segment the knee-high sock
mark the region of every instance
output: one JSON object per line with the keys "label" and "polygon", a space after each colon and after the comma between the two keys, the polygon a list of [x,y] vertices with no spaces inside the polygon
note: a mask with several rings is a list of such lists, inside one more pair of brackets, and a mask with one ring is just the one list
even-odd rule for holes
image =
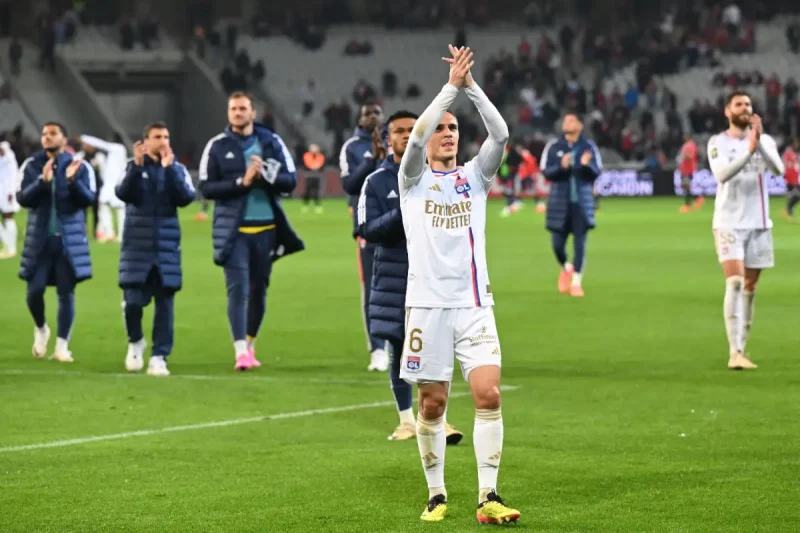
{"label": "knee-high sock", "polygon": [[98,232],[102,235],[107,238],[114,236],[111,208],[108,204],[100,204],[98,213],[99,219]]}
{"label": "knee-high sock", "polygon": [[479,492],[479,504],[485,501],[488,493],[496,490],[500,462],[502,453],[504,430],[501,409],[476,409],[473,437],[473,441],[478,470]]}
{"label": "knee-high sock", "polygon": [[446,444],[444,421],[442,417],[432,420],[425,420],[420,412],[418,416],[416,428],[418,446],[431,498],[439,493],[446,495],[444,479],[444,467]]}
{"label": "knee-high sock", "polygon": [[731,276],[726,279],[726,288],[724,300],[724,318],[726,327],[726,331],[729,343],[730,353],[740,352],[742,349],[741,345],[742,315],[742,297],[744,280],[743,276]]}
{"label": "knee-high sock", "polygon": [[754,313],[754,304],[755,292],[747,291],[743,291],[743,310],[741,334],[741,343],[740,343],[742,352],[744,352],[753,321]]}
{"label": "knee-high sock", "polygon": [[16,253],[17,247],[17,242],[18,234],[16,222],[12,217],[4,220],[2,235],[1,237],[4,244],[10,253]]}
{"label": "knee-high sock", "polygon": [[568,234],[556,232],[551,232],[551,244],[557,260],[562,267],[567,263],[566,243]]}
{"label": "knee-high sock", "polygon": [[582,275],[585,259],[585,254],[588,235],[587,233],[580,233],[582,234],[573,235],[574,259],[574,270],[578,275]]}
{"label": "knee-high sock", "polygon": [[63,339],[68,341],[70,338],[75,315],[74,300],[74,294],[73,292],[58,294],[58,313],[57,318],[58,338]]}
{"label": "knee-high sock", "polygon": [[45,316],[45,310],[44,291],[34,290],[28,289],[26,297],[26,302],[35,324],[37,328],[42,328],[46,325]]}
{"label": "knee-high sock", "polygon": [[126,212],[125,208],[118,208],[116,210],[118,226],[118,235],[120,239],[123,239],[125,218]]}
{"label": "knee-high sock", "polygon": [[390,378],[391,386],[395,399],[401,423],[410,424],[414,424],[413,409],[412,410],[413,397],[411,385],[404,380],[400,378],[400,365],[402,357],[402,343],[388,343],[390,351]]}

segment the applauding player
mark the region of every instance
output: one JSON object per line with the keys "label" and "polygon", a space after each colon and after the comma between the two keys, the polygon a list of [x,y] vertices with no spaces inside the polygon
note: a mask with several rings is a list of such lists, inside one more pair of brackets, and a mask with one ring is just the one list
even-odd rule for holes
{"label": "applauding player", "polygon": [[[446,514],[447,500],[444,479],[444,462],[446,441],[444,416],[456,357],[471,388],[476,410],[473,438],[478,467],[479,492],[477,518],[482,523],[504,523],[518,520],[520,513],[508,507],[495,492],[503,441],[503,425],[500,400],[501,353],[493,311],[493,301],[486,264],[485,228],[488,191],[502,161],[509,133],[504,119],[471,77],[472,55],[469,49],[456,49],[451,46],[449,81],[416,122],[399,168],[398,179],[403,224],[408,245],[409,267],[406,301],[406,337],[401,365],[401,378],[419,385],[417,432],[419,450],[429,489],[429,501],[421,517],[424,521],[441,521]],[[478,109],[489,134],[476,157],[461,168],[456,165],[459,131],[457,118],[448,111],[462,87]]]}
{"label": "applauding player", "polygon": [[769,168],[775,176],[783,174],[784,166],[773,138],[764,133],[760,117],[752,112],[751,97],[744,91],[735,91],[728,98],[724,113],[729,121],[729,130],[711,137],[708,144],[708,157],[712,172],[718,183],[713,221],[717,252],[726,280],[724,304],[724,317],[729,345],[729,368],[738,370],[758,368],[744,352],[753,319],[755,290],[762,269],[774,267],[774,260],[768,190],[764,174]]}

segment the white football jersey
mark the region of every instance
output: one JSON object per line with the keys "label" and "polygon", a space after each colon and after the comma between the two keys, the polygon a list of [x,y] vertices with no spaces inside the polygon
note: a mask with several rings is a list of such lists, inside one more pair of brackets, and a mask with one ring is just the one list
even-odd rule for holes
{"label": "white football jersey", "polygon": [[[747,136],[736,138],[724,132],[711,137],[708,144],[708,159],[712,172],[717,179],[717,187],[713,220],[713,229],[765,229],[773,227],[769,212],[769,195],[765,174],[770,169],[760,148],[749,156],[749,142]],[[744,159],[746,163],[729,179],[720,183],[720,177],[728,166]],[[777,147],[773,138],[763,133],[759,139],[763,149],[773,151],[777,154]]]}
{"label": "white football jersey", "polygon": [[418,183],[408,188],[400,186],[401,208],[409,258],[409,268],[406,301],[406,307],[435,308],[456,308],[493,306],[494,302],[491,292],[486,260],[485,232],[487,201],[487,191],[474,159],[465,165],[447,173],[435,171],[426,166]]}

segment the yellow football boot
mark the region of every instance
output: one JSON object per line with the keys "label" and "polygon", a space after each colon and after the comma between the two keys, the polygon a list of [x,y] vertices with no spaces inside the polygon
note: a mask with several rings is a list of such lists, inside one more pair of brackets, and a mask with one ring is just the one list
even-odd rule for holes
{"label": "yellow football boot", "polygon": [[476,514],[477,519],[480,523],[487,524],[504,524],[516,522],[520,519],[520,512],[507,506],[499,496],[494,492],[490,492],[486,500],[478,506]]}
{"label": "yellow football boot", "polygon": [[443,520],[446,514],[447,508],[446,498],[443,494],[439,494],[431,498],[421,516],[421,520],[431,522],[438,522]]}

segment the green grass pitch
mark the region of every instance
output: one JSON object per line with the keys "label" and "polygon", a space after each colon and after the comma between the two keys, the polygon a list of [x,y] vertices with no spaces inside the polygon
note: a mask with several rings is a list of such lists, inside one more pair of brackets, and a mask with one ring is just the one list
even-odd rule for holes
{"label": "green grass pitch", "polygon": [[[76,362],[70,365],[31,358],[32,327],[15,261],[0,262],[0,532],[174,531],[383,532],[475,530],[477,476],[471,442],[473,408],[459,377],[447,418],[467,434],[460,446],[447,448],[446,477],[450,500],[448,520],[441,524],[423,524],[418,518],[428,497],[415,441],[393,443],[385,440],[397,422],[386,374],[370,374],[360,316],[355,250],[344,200],[329,200],[322,215],[302,214],[297,200],[286,203],[291,220],[307,244],[307,251],[276,263],[258,353],[265,366],[249,374],[234,374],[222,271],[211,262],[210,222],[191,221],[197,206],[185,209],[183,252],[185,286],[176,303],[176,344],[169,378],[124,375],[125,336],[117,278],[117,245],[92,245],[95,277],[77,288],[77,319],[71,344]],[[523,513],[517,529],[540,532],[797,532],[800,528],[800,333],[800,228],[780,220],[781,199],[772,201],[777,266],[762,277],[749,349],[760,369],[751,373],[727,371],[727,347],[721,313],[724,284],[713,246],[710,203],[700,212],[678,214],[680,199],[605,200],[589,240],[584,299],[572,299],[556,292],[557,271],[541,216],[527,208],[509,219],[500,219],[501,202],[491,203],[487,230],[489,265],[504,359],[504,382],[517,388],[504,393],[505,446],[500,474],[500,494]],[[20,450],[24,446],[72,439],[71,445]],[[55,293],[47,295],[49,324],[55,326]],[[120,439],[90,441],[95,437],[121,434]],[[165,433],[160,429],[199,425]],[[149,327],[153,307],[144,314]]]}

